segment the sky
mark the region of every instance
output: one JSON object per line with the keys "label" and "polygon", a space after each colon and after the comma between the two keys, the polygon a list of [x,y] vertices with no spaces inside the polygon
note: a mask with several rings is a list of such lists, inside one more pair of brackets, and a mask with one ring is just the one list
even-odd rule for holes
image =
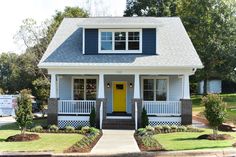
{"label": "sky", "polygon": [[24,46],[12,38],[15,36],[23,20],[27,18],[32,18],[36,20],[38,24],[47,19],[49,19],[54,15],[56,10],[62,11],[66,6],[78,6],[83,8],[89,10],[92,16],[122,16],[125,9],[126,4],[126,0],[4,0],[0,2],[0,17],[1,21],[0,26],[0,53],[5,52],[11,52],[20,53],[24,52],[25,48]]}

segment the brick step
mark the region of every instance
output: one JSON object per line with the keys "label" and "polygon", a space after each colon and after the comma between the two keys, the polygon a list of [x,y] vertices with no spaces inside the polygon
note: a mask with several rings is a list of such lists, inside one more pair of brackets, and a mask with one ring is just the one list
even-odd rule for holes
{"label": "brick step", "polygon": [[133,129],[135,128],[135,124],[133,120],[127,119],[129,120],[125,119],[107,119],[103,121],[103,129]]}

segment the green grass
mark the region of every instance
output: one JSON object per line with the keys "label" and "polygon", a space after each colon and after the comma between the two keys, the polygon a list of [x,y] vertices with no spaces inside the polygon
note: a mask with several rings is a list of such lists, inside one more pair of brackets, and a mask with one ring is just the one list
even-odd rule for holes
{"label": "green grass", "polygon": [[[235,141],[235,139],[231,140],[222,140],[224,141],[216,140],[200,140],[196,139],[199,135],[212,133],[212,130],[208,129],[204,129],[204,132],[199,133],[193,132],[180,132],[174,133],[160,134],[154,135],[154,138],[167,150],[187,150],[206,149],[212,149],[232,147],[232,145]],[[227,134],[230,134],[236,138],[236,133],[228,133],[227,131]]]}
{"label": "green grass", "polygon": [[[230,110],[232,109],[236,109],[236,93],[232,93],[234,94],[220,94],[223,98],[223,99],[227,104],[227,120],[225,121],[234,122],[232,123],[236,124],[236,110]],[[202,96],[200,95],[194,95],[190,98],[192,99],[193,107],[193,112],[195,113],[199,113],[204,111],[204,106],[201,105],[201,100]]]}
{"label": "green grass", "polygon": [[[17,134],[21,133],[20,132],[17,128],[16,122],[12,124],[6,125],[0,127],[0,152],[19,151],[53,151],[58,153],[63,151],[77,142],[82,139],[83,135],[77,134],[69,134],[49,133],[39,133],[40,139],[35,141],[25,142],[5,142],[5,139],[10,136]],[[40,124],[45,121],[41,120],[36,120],[38,121],[34,121],[34,123],[39,124]]]}

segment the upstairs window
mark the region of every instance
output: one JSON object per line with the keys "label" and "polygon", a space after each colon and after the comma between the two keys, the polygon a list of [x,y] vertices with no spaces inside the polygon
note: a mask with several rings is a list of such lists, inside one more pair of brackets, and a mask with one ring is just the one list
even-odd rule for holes
{"label": "upstairs window", "polygon": [[99,34],[100,38],[99,43],[99,53],[141,53],[141,29],[139,30],[135,30],[127,29],[129,30],[123,29],[112,30],[110,29],[101,29]]}

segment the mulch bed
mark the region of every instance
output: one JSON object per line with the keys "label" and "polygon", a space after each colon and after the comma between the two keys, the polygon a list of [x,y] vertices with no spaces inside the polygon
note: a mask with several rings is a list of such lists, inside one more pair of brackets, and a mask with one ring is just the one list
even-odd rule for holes
{"label": "mulch bed", "polygon": [[201,136],[197,137],[197,139],[201,139],[216,140],[229,140],[234,139],[234,137],[228,134],[218,134],[216,137],[212,134],[202,134],[204,135],[199,135]]}
{"label": "mulch bed", "polygon": [[38,134],[15,134],[17,135],[10,136],[4,141],[9,142],[18,142],[31,141],[38,140],[40,138]]}
{"label": "mulch bed", "polygon": [[143,151],[165,151],[165,150],[162,145],[158,142],[159,146],[157,147],[148,147],[143,144],[141,137],[137,136],[139,135],[134,135],[134,137],[138,145],[140,150]]}
{"label": "mulch bed", "polygon": [[[100,133],[95,139],[88,147],[88,145],[84,145],[84,147],[79,147],[75,144],[64,151],[64,153],[77,153],[75,152],[86,153],[91,152],[92,149],[96,144],[102,136],[102,132],[100,132]],[[84,138],[86,138],[85,136]]]}

